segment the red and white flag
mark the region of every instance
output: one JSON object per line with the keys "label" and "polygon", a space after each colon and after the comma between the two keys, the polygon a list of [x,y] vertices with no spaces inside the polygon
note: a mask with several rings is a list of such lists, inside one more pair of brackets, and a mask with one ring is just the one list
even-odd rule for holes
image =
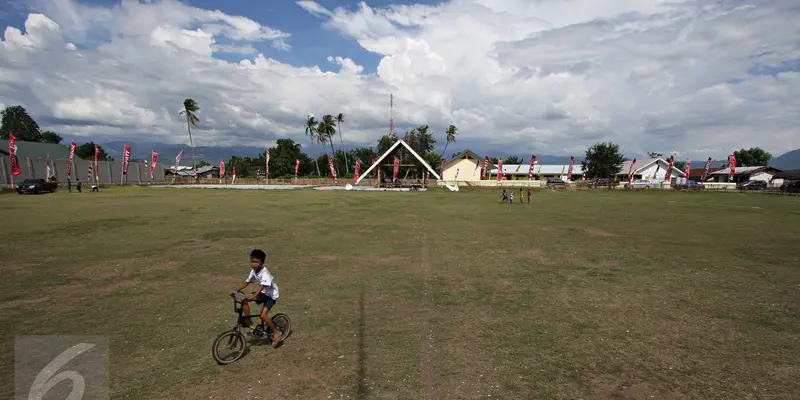
{"label": "red and white flag", "polygon": [[570,156],[570,163],[568,169],[567,175],[567,179],[568,181],[572,181],[572,175],[574,164],[575,159],[574,156]]}
{"label": "red and white flag", "polygon": [[50,160],[50,153],[47,153],[46,160],[46,175],[45,179],[48,183],[49,182],[51,177]]}
{"label": "red and white flag", "polygon": [[636,164],[637,160],[638,159],[634,158],[629,168],[629,170],[627,182],[629,186],[632,182],[634,174],[634,165]]}
{"label": "red and white flag", "polygon": [[667,182],[671,182],[671,175],[674,163],[674,155],[671,155],[669,159],[669,163],[668,168],[665,174],[665,179]]}
{"label": "red and white flag", "polygon": [[426,184],[429,180],[430,176],[430,171],[426,171],[426,175],[425,182]]}
{"label": "red and white flag", "polygon": [[[394,157],[393,179],[393,182],[395,182],[397,178],[399,170],[399,159],[396,157]],[[444,162],[444,158],[442,158],[443,164]]]}
{"label": "red and white flag", "polygon": [[[374,168],[373,173],[373,178],[377,179],[378,177],[378,172],[379,168]],[[371,165],[374,165],[376,161],[376,159],[374,155],[372,156],[371,157]]]}
{"label": "red and white flag", "polygon": [[219,175],[220,179],[224,179],[225,177],[225,165],[224,160],[220,160],[219,169],[220,169],[220,173]]}
{"label": "red and white flag", "polygon": [[710,157],[709,157],[705,166],[705,168],[703,174],[701,178],[701,182],[705,182],[710,171],[710,167],[712,162],[712,158]]}
{"label": "red and white flag", "polygon": [[99,146],[95,144],[94,149],[94,162],[95,166],[94,170],[95,174],[95,182],[99,184],[99,161],[98,163],[99,157]]}
{"label": "red and white flag", "polygon": [[185,150],[181,150],[177,155],[175,161],[175,171],[176,175],[178,173],[178,169],[181,158],[184,151]]}
{"label": "red and white flag", "polygon": [[537,163],[536,156],[534,155],[532,155],[529,169],[528,180],[532,180],[533,179],[534,171],[535,164]]}
{"label": "red and white flag", "polygon": [[489,162],[489,157],[487,156],[485,156],[484,161],[481,177],[482,180],[486,179],[486,175],[488,170]]}
{"label": "red and white flag", "polygon": [[87,182],[92,182],[93,175],[93,165],[90,161],[88,164],[87,162],[88,168],[88,177]]}
{"label": "red and white flag", "polygon": [[295,176],[297,179],[298,173],[299,172],[300,160],[298,159],[296,159],[295,170]]}
{"label": "red and white flag", "polygon": [[354,181],[358,181],[360,168],[361,166],[360,160],[357,160],[355,165],[354,176]]}
{"label": "red and white flag", "polygon": [[151,152],[151,180],[155,179],[154,178],[154,174],[156,167],[156,166],[158,159],[158,155],[157,151],[153,150]]}
{"label": "red and white flag", "polygon": [[130,162],[131,154],[131,149],[129,145],[125,144],[124,147],[123,157],[122,164],[122,175],[127,177]]}
{"label": "red and white flag", "polygon": [[265,169],[265,179],[268,180],[269,178],[269,166],[270,154],[268,148],[265,152],[266,156]]}
{"label": "red and white flag", "polygon": [[687,180],[689,179],[689,175],[691,167],[691,160],[688,158],[687,157],[686,164],[686,169],[684,174],[684,178]]}
{"label": "red and white flag", "polygon": [[70,180],[73,161],[74,153],[76,146],[76,144],[74,140],[71,141],[69,159],[67,169],[68,180]]}
{"label": "red and white flag", "polygon": [[501,157],[498,161],[498,166],[497,181],[499,182],[503,180],[503,161]]}
{"label": "red and white flag", "polygon": [[337,180],[337,177],[332,157],[329,155],[327,155],[330,172],[335,181]]}
{"label": "red and white flag", "polygon": [[232,167],[232,180],[231,184],[234,184],[236,176],[236,171],[235,167],[236,166]]}
{"label": "red and white flag", "polygon": [[9,133],[9,144],[10,164],[11,176],[21,175],[21,170],[17,154],[16,138],[13,134]]}
{"label": "red and white flag", "polygon": [[730,179],[733,180],[735,175],[736,162],[736,158],[734,154],[730,154],[729,158],[730,170]]}

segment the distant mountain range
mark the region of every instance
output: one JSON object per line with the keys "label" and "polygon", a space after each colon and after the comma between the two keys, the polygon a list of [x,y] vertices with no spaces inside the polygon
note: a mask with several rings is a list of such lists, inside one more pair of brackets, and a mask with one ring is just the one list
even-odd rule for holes
{"label": "distant mountain range", "polygon": [[775,168],[783,170],[800,170],[800,149],[796,149],[788,152],[778,157],[774,158],[768,163]]}

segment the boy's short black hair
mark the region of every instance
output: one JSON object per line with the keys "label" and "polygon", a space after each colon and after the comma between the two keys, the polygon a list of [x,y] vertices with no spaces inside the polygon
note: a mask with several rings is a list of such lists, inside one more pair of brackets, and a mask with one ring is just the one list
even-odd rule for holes
{"label": "boy's short black hair", "polygon": [[265,263],[266,256],[265,252],[259,249],[255,249],[251,252],[250,257],[253,258],[258,259],[261,263]]}

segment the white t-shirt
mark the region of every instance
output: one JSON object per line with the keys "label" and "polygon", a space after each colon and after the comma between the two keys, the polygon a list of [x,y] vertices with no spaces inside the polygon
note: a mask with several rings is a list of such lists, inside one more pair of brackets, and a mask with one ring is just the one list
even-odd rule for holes
{"label": "white t-shirt", "polygon": [[277,300],[279,296],[279,290],[277,284],[275,283],[271,274],[266,267],[262,267],[262,269],[257,273],[252,269],[246,281],[246,282],[251,283],[257,283],[264,286],[262,293],[270,297],[274,300]]}

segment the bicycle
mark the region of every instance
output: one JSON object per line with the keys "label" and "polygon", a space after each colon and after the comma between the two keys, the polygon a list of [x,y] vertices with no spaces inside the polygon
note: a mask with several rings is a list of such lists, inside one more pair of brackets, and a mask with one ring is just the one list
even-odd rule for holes
{"label": "bicycle", "polygon": [[[247,315],[243,315],[243,307],[244,299],[238,301],[236,295],[246,296],[244,292],[238,291],[230,294],[234,302],[234,312],[238,314],[237,322],[234,328],[220,333],[214,341],[212,348],[212,357],[219,364],[223,365],[232,363],[238,360],[243,354],[245,350],[247,342],[245,335],[240,330],[241,325],[246,318],[260,318],[259,314]],[[280,331],[281,341],[287,338],[291,330],[291,321],[288,315],[279,312],[270,318]],[[272,344],[272,330],[262,321],[254,330],[250,331],[254,339],[264,341],[268,344]],[[221,355],[224,349],[232,350],[232,354],[225,356]]]}

